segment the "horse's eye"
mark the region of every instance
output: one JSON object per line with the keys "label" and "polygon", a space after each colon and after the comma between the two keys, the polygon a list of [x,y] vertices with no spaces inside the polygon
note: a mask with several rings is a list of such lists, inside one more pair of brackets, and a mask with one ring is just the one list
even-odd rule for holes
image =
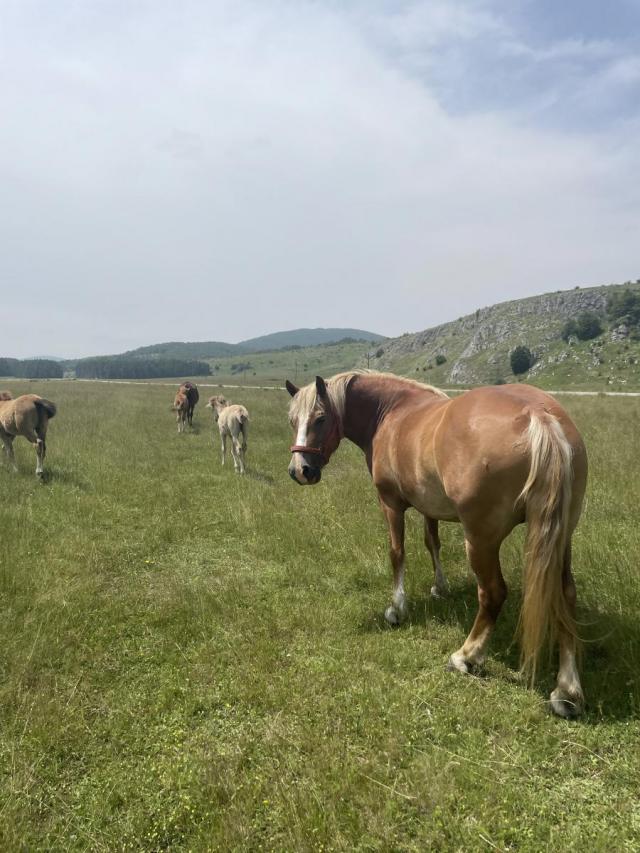
{"label": "horse's eye", "polygon": [[316,419],[315,424],[317,426],[322,425],[325,421],[326,420],[324,416],[320,416]]}

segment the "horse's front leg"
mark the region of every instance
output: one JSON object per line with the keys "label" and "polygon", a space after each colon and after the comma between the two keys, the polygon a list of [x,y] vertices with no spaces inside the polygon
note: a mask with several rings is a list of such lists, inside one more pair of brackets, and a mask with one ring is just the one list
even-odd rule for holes
{"label": "horse's front leg", "polygon": [[396,625],[400,623],[406,615],[406,599],[404,585],[405,552],[404,547],[405,519],[405,510],[396,510],[386,505],[381,498],[380,502],[388,524],[390,540],[390,558],[393,570],[393,590],[392,603],[385,611],[385,619],[389,624]]}
{"label": "horse's front leg", "polygon": [[431,589],[431,595],[435,598],[441,598],[448,594],[449,588],[439,557],[441,543],[439,537],[437,520],[425,516],[424,534],[425,544],[433,563],[435,578],[435,583]]}
{"label": "horse's front leg", "polygon": [[223,467],[225,463],[226,451],[226,437],[227,439],[226,433],[222,432],[220,433],[221,443],[221,463]]}

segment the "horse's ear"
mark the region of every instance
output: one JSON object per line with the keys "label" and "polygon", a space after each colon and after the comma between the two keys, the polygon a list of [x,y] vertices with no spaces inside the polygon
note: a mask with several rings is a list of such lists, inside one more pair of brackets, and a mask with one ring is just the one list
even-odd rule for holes
{"label": "horse's ear", "polygon": [[292,383],[287,379],[285,383],[285,386],[290,395],[293,397],[298,393],[299,389],[299,388]]}
{"label": "horse's ear", "polygon": [[328,393],[325,381],[322,377],[316,375],[316,388],[319,398],[326,398]]}

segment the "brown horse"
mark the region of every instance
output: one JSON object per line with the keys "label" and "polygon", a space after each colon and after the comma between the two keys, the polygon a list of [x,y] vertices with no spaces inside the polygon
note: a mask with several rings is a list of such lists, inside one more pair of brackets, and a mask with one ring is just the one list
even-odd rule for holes
{"label": "brown horse", "polygon": [[17,471],[13,446],[13,442],[16,436],[23,436],[35,446],[37,461],[35,474],[39,477],[43,477],[44,473],[43,465],[46,451],[45,439],[49,420],[56,414],[56,406],[51,402],[34,394],[29,394],[13,399],[9,392],[1,392],[0,397],[0,436],[10,465]]}
{"label": "brown horse", "polygon": [[287,381],[287,388],[292,397],[289,416],[296,436],[288,473],[302,486],[319,482],[322,470],[344,436],[363,449],[389,528],[394,582],[393,599],[384,616],[392,624],[399,622],[406,612],[404,585],[404,512],[412,506],[425,518],[425,543],[434,564],[435,584],[431,594],[442,595],[448,590],[439,559],[438,521],[459,521],[463,526],[467,555],[478,582],[479,609],[473,627],[463,646],[450,657],[449,668],[468,673],[482,667],[486,657],[488,642],[507,593],[499,561],[500,544],[515,526],[526,521],[528,526],[520,630],[523,668],[533,683],[540,652],[546,641],[559,643],[558,684],[551,694],[551,709],[564,718],[580,714],[584,700],[576,663],[575,587],[571,571],[571,537],[580,515],[587,477],[587,458],[584,444],[573,422],[553,397],[527,384],[477,388],[452,399],[432,387],[388,374],[353,371],[299,389]]}
{"label": "brown horse", "polygon": [[192,425],[194,409],[199,400],[199,392],[197,386],[193,383],[189,381],[186,381],[180,385],[179,392],[183,393],[186,396],[188,405],[187,409],[186,420],[191,427]]}
{"label": "brown horse", "polygon": [[178,433],[184,432],[185,426],[187,420],[189,408],[189,403],[187,395],[180,388],[176,393],[171,410],[176,412],[176,417]]}

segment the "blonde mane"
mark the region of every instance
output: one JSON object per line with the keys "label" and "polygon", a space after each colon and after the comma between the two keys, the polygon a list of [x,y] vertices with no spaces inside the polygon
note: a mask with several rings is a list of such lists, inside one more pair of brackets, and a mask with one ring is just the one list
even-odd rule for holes
{"label": "blonde mane", "polygon": [[[364,369],[355,369],[334,375],[326,381],[327,390],[330,402],[340,420],[344,419],[346,392],[349,383],[355,376],[369,376],[377,378],[392,380],[409,386],[428,391],[439,397],[448,398],[447,394],[434,386],[419,382],[419,381],[394,374]],[[317,406],[320,410],[324,409],[322,401],[318,399],[316,383],[312,382],[306,386],[302,387],[291,401],[289,409],[289,418],[291,422],[310,413]]]}

